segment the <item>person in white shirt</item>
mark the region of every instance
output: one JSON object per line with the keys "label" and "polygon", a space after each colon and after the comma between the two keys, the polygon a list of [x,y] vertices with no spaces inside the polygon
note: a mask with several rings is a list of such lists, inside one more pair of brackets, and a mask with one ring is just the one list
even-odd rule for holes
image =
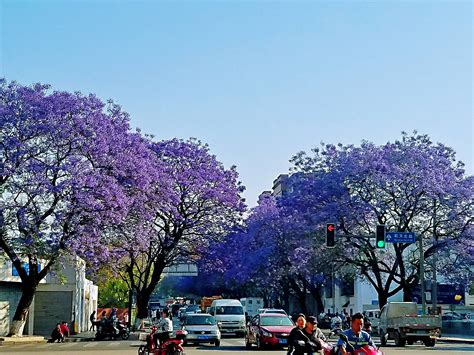
{"label": "person in white shirt", "polygon": [[342,320],[341,318],[340,318],[338,313],[336,313],[336,314],[332,319],[332,328],[334,328],[338,322],[341,326]]}
{"label": "person in white shirt", "polygon": [[164,309],[162,312],[162,317],[159,322],[157,326],[158,328],[157,332],[154,335],[154,340],[157,347],[162,344],[168,339],[170,338],[170,335],[173,330],[173,325],[172,321],[169,316],[170,316],[169,311],[168,309]]}

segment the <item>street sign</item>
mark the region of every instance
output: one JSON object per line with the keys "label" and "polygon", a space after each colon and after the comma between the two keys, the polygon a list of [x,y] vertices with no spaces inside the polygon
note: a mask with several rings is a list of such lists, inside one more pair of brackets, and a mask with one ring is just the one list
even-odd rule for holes
{"label": "street sign", "polygon": [[385,240],[386,242],[395,243],[415,243],[416,241],[416,234],[413,232],[388,232],[387,231]]}

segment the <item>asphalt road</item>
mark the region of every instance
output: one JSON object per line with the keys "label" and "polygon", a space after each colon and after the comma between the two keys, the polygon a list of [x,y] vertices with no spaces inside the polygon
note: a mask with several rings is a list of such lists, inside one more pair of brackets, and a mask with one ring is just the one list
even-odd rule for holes
{"label": "asphalt road", "polygon": [[[141,342],[137,341],[107,341],[93,342],[66,343],[60,344],[56,343],[52,344],[26,345],[0,346],[0,354],[31,355],[36,352],[43,354],[60,353],[66,355],[132,355],[137,354],[137,350]],[[243,339],[232,339],[226,338],[221,341],[221,346],[218,348],[211,345],[189,346],[185,348],[186,355],[202,355],[206,354],[215,355],[235,355],[243,353],[254,353],[264,355],[286,354],[285,350],[273,350],[257,351],[256,348],[249,350],[245,349]],[[398,348],[394,346],[389,346],[381,349],[387,355],[395,355],[399,354],[410,355],[463,354],[474,354],[474,345],[462,344],[438,344],[433,348],[428,348],[422,345],[407,346],[404,348]]]}

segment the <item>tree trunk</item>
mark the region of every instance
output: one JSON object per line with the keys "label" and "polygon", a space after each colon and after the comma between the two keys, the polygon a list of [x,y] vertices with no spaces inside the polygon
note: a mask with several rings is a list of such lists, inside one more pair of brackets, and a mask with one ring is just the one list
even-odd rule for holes
{"label": "tree trunk", "polygon": [[12,322],[11,322],[8,336],[18,337],[23,335],[23,331],[31,304],[32,304],[38,283],[30,280],[27,282],[22,282],[22,294],[13,318]]}
{"label": "tree trunk", "polygon": [[379,307],[380,309],[387,304],[388,300],[388,292],[387,292],[384,290],[378,290],[378,295]]}
{"label": "tree trunk", "polygon": [[142,290],[137,290],[137,299],[136,303],[137,307],[137,315],[136,317],[140,319],[144,319],[148,317],[148,304],[150,299],[150,295],[149,293]]}
{"label": "tree trunk", "polygon": [[413,300],[413,289],[410,284],[405,284],[403,288],[403,301],[406,302],[412,302]]}
{"label": "tree trunk", "polygon": [[315,300],[316,302],[317,310],[317,314],[322,313],[320,312],[324,311],[324,306],[321,295],[321,287],[320,285],[314,286],[316,285],[309,285],[308,289]]}

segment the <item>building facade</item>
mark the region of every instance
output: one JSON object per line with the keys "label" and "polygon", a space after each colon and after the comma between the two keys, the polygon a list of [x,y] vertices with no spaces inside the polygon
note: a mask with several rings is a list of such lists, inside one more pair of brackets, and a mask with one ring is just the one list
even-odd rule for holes
{"label": "building facade", "polygon": [[[50,272],[40,283],[31,306],[23,334],[28,335],[42,335],[49,336],[56,323],[64,321],[68,322],[70,330],[77,333],[87,331],[90,326],[89,315],[97,309],[98,297],[98,287],[86,278],[86,266],[84,261],[77,257],[73,257],[63,264],[63,269],[55,274]],[[21,281],[10,260],[3,259],[0,268],[0,335],[6,335],[21,295]]]}

